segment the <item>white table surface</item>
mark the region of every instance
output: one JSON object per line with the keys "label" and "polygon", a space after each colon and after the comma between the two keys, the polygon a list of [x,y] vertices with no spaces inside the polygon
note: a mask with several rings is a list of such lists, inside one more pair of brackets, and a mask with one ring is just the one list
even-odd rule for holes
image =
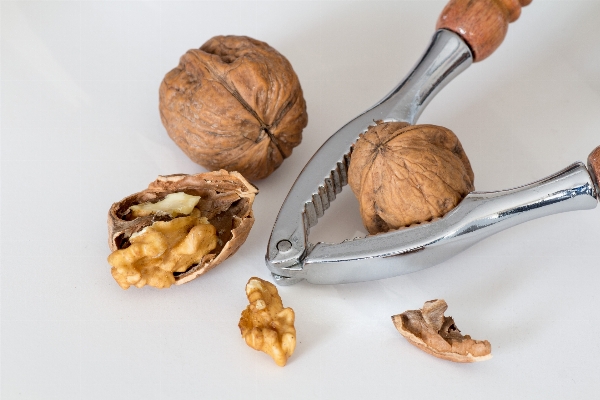
{"label": "white table surface", "polygon": [[[1,2],[1,399],[231,399],[446,398],[597,398],[600,387],[600,311],[598,307],[600,210],[574,212],[543,218],[497,234],[442,264],[417,273],[374,282],[329,286],[304,284],[279,289],[285,304],[296,310],[297,349],[285,368],[277,367],[269,357],[246,346],[237,328],[240,312],[248,305],[243,287],[250,276],[271,278],[264,264],[265,248],[276,213],[293,181],[311,155],[332,132],[377,101],[412,67],[429,41],[444,1],[350,2]],[[261,189],[254,206],[256,221],[248,239],[234,257],[188,285],[160,291],[152,288],[121,290],[109,273],[106,214],[111,203],[142,189],[159,174],[202,172],[167,136],[158,114],[158,88],[164,74],[177,65],[180,55],[217,34],[245,34],[270,43],[290,60],[301,80],[310,116],[303,142],[273,175],[255,184]],[[472,66],[442,91],[419,120],[448,127],[458,134],[474,167],[477,190],[506,189],[541,178],[585,157],[600,141],[600,48],[599,41],[600,1],[534,1],[510,28],[503,46],[486,61]],[[391,323],[390,316],[443,297],[462,332],[492,342],[494,359],[482,363],[461,365],[433,358],[405,342]],[[345,190],[311,235],[311,240],[339,241],[364,231],[351,190]]]}

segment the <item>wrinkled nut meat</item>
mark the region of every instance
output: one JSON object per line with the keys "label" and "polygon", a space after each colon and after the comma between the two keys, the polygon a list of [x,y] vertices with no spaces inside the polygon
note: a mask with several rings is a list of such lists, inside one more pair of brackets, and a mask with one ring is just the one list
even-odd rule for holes
{"label": "wrinkled nut meat", "polygon": [[374,234],[404,227],[441,217],[452,209],[470,192],[474,189],[474,175],[469,161],[457,137],[449,130],[443,127],[432,125],[409,125],[403,122],[395,122],[385,123],[379,122],[361,135],[353,148],[348,175],[349,184],[359,201],[362,220],[369,233]]}
{"label": "wrinkled nut meat", "polygon": [[463,336],[451,317],[445,317],[444,313],[448,307],[446,302],[441,299],[426,302],[421,310],[410,310],[398,315],[392,316],[392,320],[397,329],[408,341],[422,350],[436,357],[456,362],[467,363],[491,359],[491,347],[490,342],[474,340],[468,335]]}
{"label": "wrinkled nut meat", "polygon": [[245,36],[216,36],[197,49],[190,50],[181,57],[179,66],[167,73],[160,87],[160,112],[163,124],[169,135],[192,160],[210,170],[223,168],[229,171],[237,171],[250,180],[263,179],[274,171],[301,141],[301,133],[308,120],[305,102],[299,80],[287,59],[266,43]]}
{"label": "wrinkled nut meat", "polygon": [[295,314],[291,308],[283,308],[282,301],[274,284],[253,276],[246,285],[246,292],[250,305],[242,312],[239,324],[240,331],[248,346],[256,350],[263,351],[272,357],[276,364],[283,367],[294,351],[296,342],[296,331],[294,326]]}
{"label": "wrinkled nut meat", "polygon": [[203,258],[216,247],[217,239],[215,227],[208,223],[207,219],[199,216],[199,210],[194,209],[193,215],[173,219],[172,221],[158,221],[138,232],[133,234],[129,239],[130,246],[115,251],[107,258],[112,267],[111,272],[114,278],[124,290],[133,285],[141,287],[147,284],[159,288],[168,288],[175,282],[174,273],[183,273],[191,266],[202,262]]}
{"label": "wrinkled nut meat", "polygon": [[178,175],[160,176],[143,191],[129,196],[111,206],[108,217],[109,245],[112,252],[108,259],[113,277],[124,290],[132,286],[141,287],[147,285],[159,288],[166,288],[174,284],[186,283],[205,273],[233,254],[246,239],[254,221],[252,206],[257,190],[238,173],[221,171],[191,175]]}

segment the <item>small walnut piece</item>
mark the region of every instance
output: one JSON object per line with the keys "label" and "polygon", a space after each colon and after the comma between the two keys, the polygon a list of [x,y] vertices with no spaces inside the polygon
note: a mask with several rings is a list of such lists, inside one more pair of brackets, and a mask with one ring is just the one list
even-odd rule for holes
{"label": "small walnut piece", "polygon": [[395,122],[385,123],[379,122],[361,135],[353,148],[348,175],[349,184],[359,201],[361,214],[364,225],[371,234],[397,229],[441,217],[452,209],[470,192],[474,189],[474,175],[469,161],[457,137],[449,130],[443,127],[432,125],[409,125],[403,122]]}
{"label": "small walnut piece", "polygon": [[254,276],[248,282],[246,286],[246,293],[250,304],[242,313],[239,324],[240,331],[248,346],[271,355],[278,366],[285,366],[287,360],[294,352],[296,341],[296,331],[294,326],[295,314],[291,308],[284,308],[276,287],[272,284]]}
{"label": "small walnut piece", "polygon": [[287,59],[266,43],[244,36],[216,36],[206,42],[198,49],[192,49],[181,57],[179,65],[166,75],[159,89],[161,119],[169,135],[182,150],[195,162],[210,170],[220,169],[233,170],[252,180],[265,178],[274,171],[301,141],[301,134],[308,121],[305,102],[298,78]]}
{"label": "small walnut piece", "polygon": [[112,267],[111,273],[122,288],[126,289],[133,285],[139,287],[146,285],[163,288],[188,282],[205,273],[233,254],[246,239],[254,221],[252,206],[257,189],[237,173],[222,170],[203,174],[159,176],[146,190],[129,196],[111,206],[108,218],[110,256],[108,260]]}
{"label": "small walnut piece", "polygon": [[192,196],[182,192],[168,194],[164,199],[156,203],[147,202],[129,207],[131,214],[134,218],[163,213],[174,217],[178,215],[189,215],[200,200],[200,196]]}
{"label": "small walnut piece", "polygon": [[408,341],[422,350],[436,357],[456,362],[467,363],[491,359],[491,347],[490,342],[474,340],[468,335],[463,336],[451,317],[443,316],[447,308],[447,304],[443,299],[426,301],[422,310],[410,310],[398,315],[392,316],[392,320],[397,329]]}

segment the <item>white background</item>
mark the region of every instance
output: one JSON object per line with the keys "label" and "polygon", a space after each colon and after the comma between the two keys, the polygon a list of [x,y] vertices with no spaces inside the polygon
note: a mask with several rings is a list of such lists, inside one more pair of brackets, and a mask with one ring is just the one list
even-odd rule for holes
{"label": "white background", "polygon": [[[379,100],[409,71],[427,45],[444,1],[358,2],[1,2],[1,394],[2,399],[201,399],[470,398],[596,398],[600,387],[600,311],[598,307],[600,210],[573,212],[540,219],[497,234],[442,264],[414,274],[373,282],[333,286],[299,285],[279,288],[285,304],[296,310],[297,349],[287,366],[280,369],[269,357],[246,346],[236,324],[247,303],[243,287],[250,276],[270,277],[264,263],[266,244],[278,209],[299,171],[325,139],[347,121]],[[248,35],[270,43],[291,61],[304,89],[310,119],[302,143],[273,175],[256,183],[261,191],[255,202],[256,222],[247,241],[231,259],[190,284],[161,291],[151,288],[122,290],[112,279],[107,262],[106,212],[113,202],[142,189],[159,174],[201,172],[166,135],[158,114],[158,87],[165,73],[176,66],[181,55],[217,34]],[[478,190],[506,189],[541,178],[585,157],[600,141],[600,90],[599,1],[534,1],[510,28],[504,44],[487,61],[473,65],[440,93],[419,120],[448,127],[458,134],[472,163]],[[492,342],[494,359],[482,363],[461,365],[433,358],[405,342],[391,323],[390,316],[443,297],[462,332]],[[343,240],[363,231],[352,191],[346,189],[313,232],[311,240]]]}

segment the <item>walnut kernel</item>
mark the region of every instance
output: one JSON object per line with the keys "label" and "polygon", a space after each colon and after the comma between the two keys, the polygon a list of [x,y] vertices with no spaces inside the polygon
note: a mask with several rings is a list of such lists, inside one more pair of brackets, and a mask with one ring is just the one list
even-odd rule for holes
{"label": "walnut kernel", "polygon": [[131,206],[129,209],[133,218],[141,217],[150,215],[163,213],[174,217],[178,215],[189,215],[200,200],[200,196],[192,196],[182,192],[168,194],[162,201],[154,203],[148,202]]}
{"label": "walnut kernel", "polygon": [[441,217],[452,209],[470,192],[474,189],[474,175],[469,161],[457,137],[449,130],[443,127],[432,125],[419,125],[411,126],[403,122],[378,123],[361,135],[353,148],[348,174],[349,184],[359,201],[362,220],[370,234],[384,232]]}
{"label": "walnut kernel", "polygon": [[180,273],[185,272],[190,266],[201,262],[204,257],[217,246],[216,228],[208,223],[207,219],[199,216],[199,210],[195,209],[192,216],[176,218],[170,221],[158,221],[131,236],[129,240],[130,245],[126,248],[114,251],[108,258],[108,262],[112,265],[111,273],[116,281],[123,289],[127,289],[132,285],[141,287],[147,284],[159,288],[168,288],[175,282],[173,272]]}
{"label": "walnut kernel", "polygon": [[160,112],[162,121],[169,135],[192,160],[210,170],[223,168],[229,171],[236,170],[250,180],[265,178],[274,171],[301,141],[301,133],[308,121],[305,102],[299,80],[287,59],[266,43],[244,36],[216,36],[206,42],[198,49],[192,49],[182,56],[178,67],[167,73],[160,87]]}
{"label": "walnut kernel", "polygon": [[295,314],[291,308],[284,308],[276,287],[272,284],[254,276],[248,282],[246,286],[246,294],[250,304],[242,313],[239,324],[240,331],[248,346],[266,353],[271,356],[278,366],[285,366],[287,360],[294,352],[296,341],[296,331],[294,326]]}
{"label": "walnut kernel", "polygon": [[444,313],[448,307],[446,302],[441,299],[426,302],[421,310],[410,310],[398,315],[392,316],[392,320],[398,331],[412,344],[424,351],[436,357],[456,362],[467,363],[491,359],[491,346],[489,342],[471,339],[469,335],[462,335],[451,317],[445,317]]}

